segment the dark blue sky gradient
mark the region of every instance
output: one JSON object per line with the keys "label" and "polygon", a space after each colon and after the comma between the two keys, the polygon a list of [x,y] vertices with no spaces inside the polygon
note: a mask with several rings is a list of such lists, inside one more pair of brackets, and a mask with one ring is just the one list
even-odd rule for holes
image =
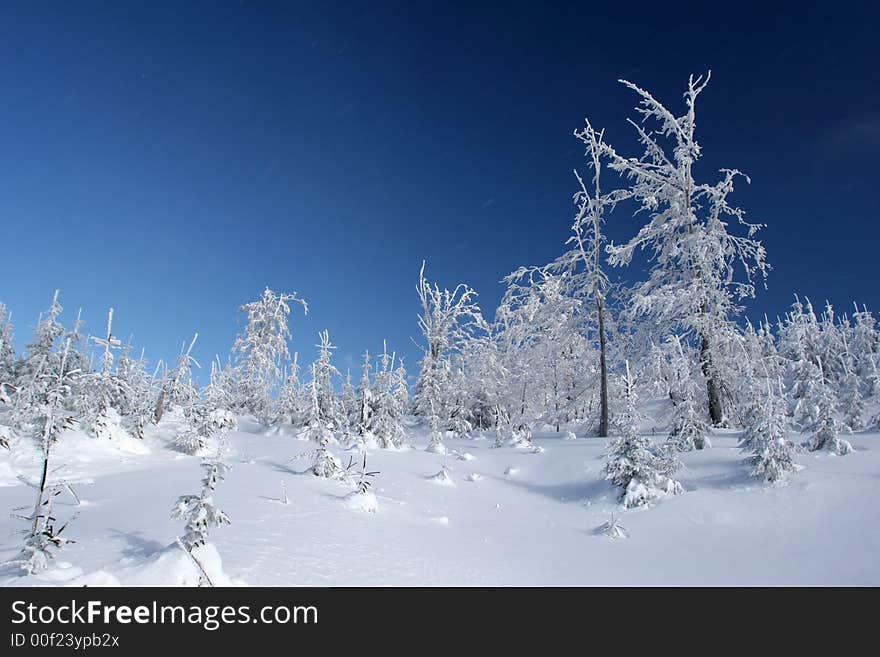
{"label": "dark blue sky gradient", "polygon": [[[699,125],[706,174],[724,165],[740,168],[753,178],[733,196],[753,220],[767,223],[763,236],[774,271],[749,314],[784,312],[795,291],[845,307],[855,298],[878,310],[877,265],[880,76],[874,38],[878,10],[848,8],[840,3],[775,5],[772,9],[703,2],[664,13],[627,3],[509,4],[316,3],[298,6],[293,3],[19,3],[0,6],[0,299],[13,309],[19,345],[58,286],[68,323],[82,305],[88,330],[100,332],[108,305],[116,307],[116,333],[146,347],[151,360],[173,357],[181,341],[200,331],[196,353],[203,363],[227,351],[241,323],[236,306],[259,295],[264,286],[301,292],[312,306],[308,319],[293,317],[294,347],[311,359],[318,330],[326,327],[339,347],[339,365],[358,367],[362,349],[378,350],[384,336],[416,366],[416,275],[424,257],[430,277],[449,287],[464,279],[477,289],[490,316],[502,293],[498,279],[521,264],[540,264],[559,254],[572,218],[573,168],[585,164],[573,132],[587,115],[621,151],[638,155],[628,124],[635,98],[615,81],[626,76],[679,110],[687,75],[712,68],[713,81],[701,98]],[[620,241],[639,226],[627,209],[610,219],[609,234]]]}

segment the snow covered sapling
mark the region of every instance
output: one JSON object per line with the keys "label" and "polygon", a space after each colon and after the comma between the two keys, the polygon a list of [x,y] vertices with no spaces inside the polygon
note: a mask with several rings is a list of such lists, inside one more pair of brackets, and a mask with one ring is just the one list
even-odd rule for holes
{"label": "snow covered sapling", "polygon": [[680,340],[675,337],[675,354],[673,358],[674,381],[670,395],[674,405],[672,427],[666,446],[680,452],[696,450],[712,447],[707,434],[710,429],[703,416],[704,405],[698,405],[697,400],[701,398],[700,390],[697,384],[691,368],[691,362],[682,348]]}
{"label": "snow covered sapling", "polygon": [[604,523],[595,529],[593,533],[596,535],[603,535],[612,539],[627,538],[629,535],[628,531],[621,525],[618,517],[616,517],[612,511],[610,520]]}
{"label": "snow covered sapling", "polygon": [[788,418],[780,380],[774,389],[767,377],[765,390],[760,384],[753,385],[752,399],[745,414],[745,429],[738,445],[749,454],[745,461],[751,468],[752,476],[761,477],[768,483],[784,480],[788,473],[798,470],[794,459],[797,447],[788,439]]}
{"label": "snow covered sapling", "polygon": [[346,468],[346,474],[355,484],[355,490],[347,495],[345,499],[346,505],[353,510],[375,513],[378,509],[378,502],[374,493],[370,490],[372,486],[371,478],[379,474],[378,471],[367,471],[367,453],[364,449],[361,456],[361,465],[358,470],[354,470],[354,460],[351,456],[349,462]]}
{"label": "snow covered sapling", "polygon": [[341,428],[345,423],[341,420],[341,408],[337,401],[332,382],[333,378],[340,376],[340,372],[331,362],[332,353],[337,347],[330,342],[328,330],[324,330],[319,333],[320,342],[317,346],[319,350],[318,357],[311,366],[311,396],[312,394],[309,422],[316,420],[325,425],[337,429]]}
{"label": "snow covered sapling", "polygon": [[42,364],[36,364],[31,373],[30,385],[34,387],[34,399],[38,402],[31,408],[30,422],[40,446],[42,458],[41,474],[37,483],[27,482],[36,490],[36,497],[32,513],[28,516],[18,516],[31,523],[29,530],[25,531],[25,541],[23,549],[13,562],[19,566],[24,574],[32,574],[45,569],[52,557],[52,549],[57,549],[71,541],[61,536],[68,523],[56,528],[57,519],[53,515],[53,499],[63,490],[64,483],[52,484],[48,481],[51,451],[63,432],[73,426],[74,418],[64,410],[71,388],[80,374],[78,370],[67,370],[69,341],[61,354],[56,368],[51,366],[51,362],[44,353]]}
{"label": "snow covered sapling", "polygon": [[200,463],[206,474],[202,480],[202,489],[198,495],[188,494],[179,497],[171,513],[172,519],[185,521],[184,534],[179,539],[187,551],[192,552],[194,548],[204,546],[208,540],[210,530],[216,527],[230,524],[230,520],[226,513],[215,506],[213,497],[218,483],[224,479],[230,468],[220,460],[206,460]]}
{"label": "snow covered sapling", "polygon": [[402,414],[395,386],[394,354],[388,354],[387,347],[383,347],[383,354],[379,360],[380,366],[375,375],[371,390],[371,408],[369,416],[368,430],[375,438],[379,448],[401,448],[405,442],[405,435],[402,423]]}
{"label": "snow covered sapling", "polygon": [[495,448],[503,447],[506,440],[507,440],[511,425],[509,413],[503,406],[495,406],[495,440],[493,446]]}
{"label": "snow covered sapling", "polygon": [[309,404],[309,393],[301,384],[299,377],[300,369],[298,352],[294,352],[292,361],[288,368],[276,402],[277,411],[275,419],[276,422],[287,423],[295,427],[305,426],[307,411]]}
{"label": "snow covered sapling", "polygon": [[838,407],[837,400],[830,387],[824,380],[821,359],[818,366],[819,376],[810,389],[810,396],[800,400],[815,409],[811,415],[814,419],[804,426],[804,431],[812,432],[810,438],[804,443],[804,447],[810,451],[816,451],[823,450],[836,455],[846,455],[853,451],[852,446],[849,442],[839,437],[840,432],[849,432],[849,428],[837,419]]}
{"label": "snow covered sapling", "polygon": [[591,307],[596,314],[589,323],[599,350],[598,367],[599,391],[599,420],[597,431],[599,437],[607,437],[609,431],[608,360],[608,342],[607,338],[609,313],[607,299],[609,288],[609,280],[603,269],[603,255],[606,241],[603,232],[606,213],[614,210],[617,204],[629,196],[629,190],[616,190],[606,193],[602,191],[601,178],[604,150],[603,131],[596,131],[587,119],[586,126],[573,134],[584,143],[592,174],[589,180],[590,190],[578,171],[574,171],[580,188],[573,198],[578,208],[571,234],[566,243],[572,247],[548,266],[549,271],[566,274],[564,280],[568,295],[583,302],[578,313],[588,313]]}
{"label": "snow covered sapling", "polygon": [[191,354],[199,333],[195,333],[188,347],[183,343],[176,367],[166,372],[159,396],[157,400],[154,415],[154,422],[158,424],[166,411],[176,409],[193,407],[199,400],[199,394],[192,381],[192,366],[201,367]]}
{"label": "snow covered sapling", "polygon": [[347,370],[341,388],[340,396],[341,418],[343,422],[343,431],[350,437],[358,433],[357,429],[360,412],[360,404],[356,390],[353,384],[350,370]]}
{"label": "snow covered sapling", "polygon": [[635,381],[632,377],[627,362],[623,385],[624,407],[615,424],[620,427],[621,435],[612,441],[606,450],[607,459],[605,470],[606,478],[621,489],[621,500],[626,507],[634,507],[648,504],[663,497],[683,493],[683,488],[672,476],[680,466],[679,461],[664,450],[659,450],[654,446],[649,438],[639,433],[636,424],[637,415],[635,393]]}
{"label": "snow covered sapling", "polygon": [[118,360],[116,375],[120,381],[125,392],[120,411],[123,417],[124,426],[137,438],[143,439],[145,428],[154,418],[156,396],[155,391],[157,385],[156,374],[158,370],[152,375],[145,370],[146,362],[143,349],[138,359],[132,358],[130,354],[131,348],[129,344],[120,356]]}
{"label": "snow covered sapling", "polygon": [[446,454],[447,450],[446,446],[443,440],[444,434],[440,427],[439,419],[434,409],[433,404],[430,404],[428,417],[429,427],[429,442],[426,448],[427,452],[442,454]]}
{"label": "snow covered sapling", "polygon": [[104,338],[91,337],[92,341],[103,350],[100,359],[100,369],[87,377],[85,389],[89,400],[87,412],[87,418],[90,430],[97,438],[112,438],[112,425],[119,421],[118,409],[122,406],[126,393],[123,381],[113,372],[114,356],[113,352],[119,349],[123,343],[112,334],[113,308],[108,311],[106,334]]}
{"label": "snow covered sapling", "polygon": [[448,464],[448,451],[444,450],[442,453],[442,463],[440,471],[429,477],[429,480],[442,485],[451,486],[456,486],[450,475],[451,469]]}
{"label": "snow covered sapling", "polygon": [[339,479],[344,476],[344,471],[338,457],[331,451],[329,446],[334,440],[331,428],[320,422],[313,420],[307,429],[308,437],[317,443],[317,447],[313,452],[313,463],[310,471],[315,475],[322,478]]}

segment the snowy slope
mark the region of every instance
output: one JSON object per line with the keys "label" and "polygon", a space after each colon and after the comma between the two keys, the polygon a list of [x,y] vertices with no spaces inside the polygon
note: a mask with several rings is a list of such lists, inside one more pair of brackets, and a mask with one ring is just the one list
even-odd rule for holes
{"label": "snowy slope", "polygon": [[[453,486],[430,480],[443,465],[443,457],[423,451],[428,439],[417,429],[411,437],[416,448],[400,452],[371,450],[368,467],[380,471],[373,484],[379,507],[376,513],[361,512],[344,501],[353,486],[319,479],[306,472],[308,460],[289,460],[311,446],[286,433],[260,431],[248,425],[230,435],[230,475],[218,488],[215,500],[232,518],[232,525],[216,529],[202,556],[217,584],[279,585],[671,585],[880,584],[880,435],[867,433],[850,436],[856,452],[846,457],[800,454],[804,469],[783,486],[766,486],[748,478],[734,432],[714,434],[712,449],[682,455],[686,467],[678,475],[687,492],[648,509],[623,510],[601,475],[603,442],[595,438],[565,439],[563,434],[539,433],[534,441],[546,450],[541,454],[510,447],[493,449],[491,440],[447,441],[450,448],[474,455],[473,461],[447,457]],[[74,487],[84,502],[77,507],[72,496],[65,496],[55,508],[61,518],[80,512],[68,532],[77,542],[63,548],[53,569],[37,578],[22,578],[9,572],[0,575],[0,584],[193,585],[199,575],[185,553],[173,546],[181,524],[168,519],[177,495],[198,491],[201,472],[198,459],[177,454],[165,446],[175,427],[167,422],[144,441],[100,441],[70,432],[53,458],[65,477],[82,483]],[[0,561],[16,555],[22,523],[5,512],[32,503],[32,491],[15,479],[19,473],[36,474],[37,456],[20,443],[0,458]],[[614,540],[595,532],[614,512],[630,537]],[[284,481],[290,504],[280,503]]]}

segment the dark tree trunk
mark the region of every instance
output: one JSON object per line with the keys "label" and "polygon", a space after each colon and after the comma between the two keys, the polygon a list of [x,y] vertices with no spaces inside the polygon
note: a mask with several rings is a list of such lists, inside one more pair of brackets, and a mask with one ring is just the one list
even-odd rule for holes
{"label": "dark tree trunk", "polygon": [[46,486],[48,470],[49,450],[48,443],[44,447],[42,470],[40,481],[32,519],[32,528],[31,535],[36,536],[38,532],[39,519],[43,503],[44,493]]}
{"label": "dark tree trunk", "polygon": [[601,298],[597,295],[596,300],[598,312],[598,323],[600,354],[600,419],[598,431],[598,437],[607,437],[609,433],[608,385],[607,375],[606,352],[606,341],[604,319],[604,304]]}
{"label": "dark tree trunk", "polygon": [[708,396],[709,412],[712,425],[718,427],[724,424],[723,412],[721,399],[720,386],[714,373],[711,363],[711,359],[709,339],[705,334],[701,334],[701,344],[700,348],[701,360],[701,367],[706,380]]}

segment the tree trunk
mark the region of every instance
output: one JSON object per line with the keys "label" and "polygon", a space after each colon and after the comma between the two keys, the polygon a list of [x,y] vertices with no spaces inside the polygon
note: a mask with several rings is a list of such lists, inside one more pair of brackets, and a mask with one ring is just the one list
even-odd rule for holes
{"label": "tree trunk", "polygon": [[609,433],[608,385],[607,375],[606,352],[606,341],[604,319],[604,303],[597,294],[596,300],[598,312],[598,323],[600,354],[600,419],[598,431],[598,437],[607,437]]}
{"label": "tree trunk", "polygon": [[[49,454],[49,445],[48,440],[44,437],[43,458],[42,471],[33,514],[31,535],[35,537],[38,533],[38,528],[41,509],[43,505],[43,499],[47,481]],[[46,420],[47,424],[52,421],[51,417]]]}
{"label": "tree trunk", "polygon": [[163,415],[164,411],[164,406],[165,392],[166,391],[162,390],[159,395],[155,409],[154,414],[154,423],[157,424],[159,423]]}
{"label": "tree trunk", "polygon": [[709,340],[705,334],[701,333],[701,343],[700,350],[702,371],[706,379],[710,417],[712,425],[718,427],[724,424],[723,412],[721,400],[720,387],[716,378],[712,370]]}

